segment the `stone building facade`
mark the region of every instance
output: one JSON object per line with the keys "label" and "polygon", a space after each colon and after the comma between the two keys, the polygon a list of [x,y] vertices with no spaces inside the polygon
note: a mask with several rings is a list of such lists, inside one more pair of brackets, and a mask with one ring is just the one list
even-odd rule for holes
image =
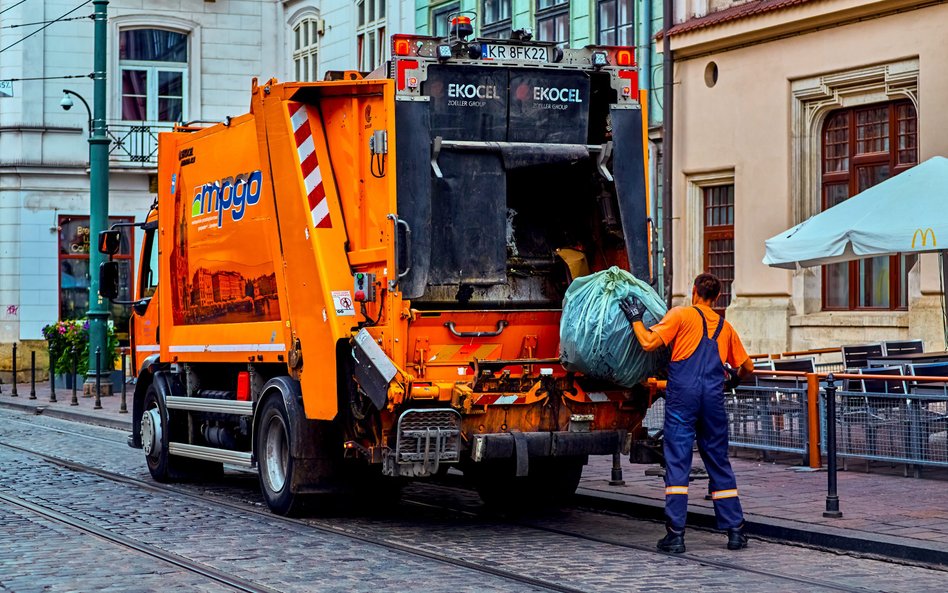
{"label": "stone building facade", "polygon": [[690,293],[690,279],[704,268],[727,267],[734,280],[726,316],[742,332],[751,351],[771,353],[895,339],[923,338],[927,349],[945,348],[939,264],[937,256],[878,258],[855,263],[790,272],[762,265],[765,240],[831,205],[933,156],[948,154],[948,114],[941,105],[948,89],[948,71],[943,66],[945,48],[943,30],[948,23],[948,4],[921,1],[895,0],[762,0],[740,2],[677,0],[686,18],[669,30],[675,59],[674,160],[674,293],[680,302]]}
{"label": "stone building facade", "polygon": [[[112,0],[108,5],[108,90],[107,119],[111,141],[109,211],[112,220],[141,221],[156,194],[156,134],[182,121],[212,122],[247,112],[252,77],[318,81],[329,70],[372,69],[388,56],[382,37],[392,30],[410,30],[414,23],[413,5],[377,0]],[[28,358],[25,349],[36,348],[45,361],[42,327],[60,319],[83,317],[88,306],[89,118],[82,101],[92,102],[93,37],[92,4],[74,0],[0,1],[0,315],[0,371],[10,369],[10,344],[21,343],[20,368]],[[130,247],[123,253],[135,264],[137,241],[129,236]],[[71,110],[62,109],[63,89],[70,89]],[[116,306],[112,312],[119,321],[129,313]]]}

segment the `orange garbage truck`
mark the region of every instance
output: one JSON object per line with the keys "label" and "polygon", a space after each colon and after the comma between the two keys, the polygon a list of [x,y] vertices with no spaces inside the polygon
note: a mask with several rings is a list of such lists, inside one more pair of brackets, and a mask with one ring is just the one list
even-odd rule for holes
{"label": "orange garbage truck", "polygon": [[[353,492],[393,498],[404,479],[435,475],[455,467],[467,474],[486,502],[552,501],[574,492],[589,456],[627,452],[652,397],[646,386],[627,389],[566,371],[559,363],[560,308],[565,289],[575,277],[618,264],[642,278],[650,278],[646,124],[632,48],[592,46],[573,50],[542,42],[395,35],[391,61],[374,73],[339,72],[315,83],[252,81],[249,113],[202,129],[183,127],[158,137],[158,198],[145,219],[138,271],[132,283],[132,347],[137,374],[129,445],[143,449],[149,472],[158,482],[212,475],[226,464],[257,470],[265,502],[275,513],[290,514],[324,493]],[[100,269],[103,296],[114,298],[127,273],[115,259]],[[100,236],[99,250],[114,254],[123,235],[117,227]]]}

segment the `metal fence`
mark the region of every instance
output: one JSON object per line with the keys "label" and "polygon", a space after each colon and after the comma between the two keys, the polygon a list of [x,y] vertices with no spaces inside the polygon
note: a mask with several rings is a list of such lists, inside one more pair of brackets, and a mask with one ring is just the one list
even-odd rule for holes
{"label": "metal fence", "polygon": [[[836,395],[837,456],[845,458],[855,458],[903,463],[911,465],[948,465],[948,393],[936,394],[908,393],[882,393],[840,390]],[[822,441],[825,453],[826,422],[822,422]]]}
{"label": "metal fence", "polygon": [[144,122],[114,121],[109,123],[108,132],[111,141],[110,150],[110,161],[115,165],[132,167],[153,168],[157,166],[157,136],[159,132],[173,131],[174,123],[162,122]]}
{"label": "metal fence", "polygon": [[726,394],[725,406],[729,421],[729,432],[730,446],[767,451],[805,453],[807,449],[808,421],[807,400],[807,390],[805,381],[774,379],[760,379],[757,385],[739,386],[733,394]]}

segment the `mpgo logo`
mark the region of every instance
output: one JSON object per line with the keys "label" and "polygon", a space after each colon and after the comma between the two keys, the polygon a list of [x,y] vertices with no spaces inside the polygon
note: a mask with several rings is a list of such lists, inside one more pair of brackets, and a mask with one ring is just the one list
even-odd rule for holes
{"label": "mpgo logo", "polygon": [[217,228],[222,227],[224,212],[229,210],[233,221],[238,222],[242,219],[248,206],[255,205],[259,200],[262,184],[262,174],[260,169],[252,172],[224,178],[218,181],[209,182],[195,187],[192,204],[192,218],[206,215],[217,212]]}

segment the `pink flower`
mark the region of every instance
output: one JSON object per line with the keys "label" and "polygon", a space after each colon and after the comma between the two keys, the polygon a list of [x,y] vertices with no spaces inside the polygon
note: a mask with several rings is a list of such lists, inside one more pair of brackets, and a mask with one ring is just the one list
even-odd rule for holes
{"label": "pink flower", "polygon": [[60,326],[58,329],[60,334],[64,334],[66,333],[66,329],[64,326]]}

